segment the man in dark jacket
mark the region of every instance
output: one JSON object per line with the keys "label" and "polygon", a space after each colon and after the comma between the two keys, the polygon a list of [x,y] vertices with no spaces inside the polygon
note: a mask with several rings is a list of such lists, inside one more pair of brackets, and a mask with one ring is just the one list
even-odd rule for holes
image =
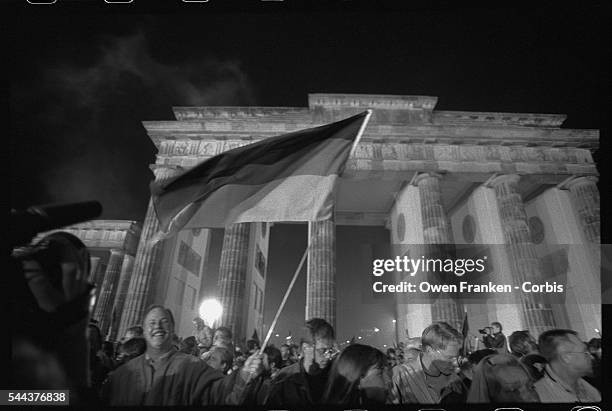
{"label": "man in dark jacket", "polygon": [[493,334],[491,335],[485,335],[485,347],[494,349],[500,354],[504,354],[508,353],[507,342],[506,337],[502,331],[502,327],[501,323],[497,322],[492,322],[491,326]]}
{"label": "man in dark jacket", "polygon": [[333,327],[323,319],[314,318],[306,322],[309,338],[303,339],[301,343],[301,347],[303,354],[299,362],[282,369],[272,386],[266,403],[267,407],[301,407],[319,404],[323,395],[332,361],[336,352],[335,347],[335,337]]}
{"label": "man in dark jacket", "polygon": [[150,405],[176,406],[215,405],[239,405],[243,403],[247,383],[258,376],[263,368],[261,359],[257,354],[251,357],[242,369],[229,376],[224,376],[223,373],[208,366],[195,356],[177,351],[173,345],[174,319],[169,309],[156,304],[146,311],[144,325],[145,330],[146,350],[144,354],[129,361],[110,374],[102,389],[102,400],[105,405],[135,406]]}

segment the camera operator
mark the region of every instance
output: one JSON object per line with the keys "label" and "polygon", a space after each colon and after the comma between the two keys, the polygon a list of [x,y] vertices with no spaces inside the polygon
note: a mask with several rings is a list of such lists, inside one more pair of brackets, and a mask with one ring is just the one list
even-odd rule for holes
{"label": "camera operator", "polygon": [[56,232],[45,237],[36,244],[14,249],[10,260],[11,272],[9,276],[10,314],[15,321],[12,332],[12,387],[22,389],[71,389],[71,404],[91,400],[89,386],[87,328],[92,287],[87,280],[89,272],[89,253],[83,243],[75,236],[62,232]]}
{"label": "camera operator", "polygon": [[480,343],[484,344],[484,348],[490,349],[491,347],[492,328],[488,326],[487,326],[477,331],[481,334],[481,338],[477,341],[477,351],[479,348]]}
{"label": "camera operator", "polygon": [[486,327],[478,331],[485,335],[483,337],[483,342],[486,348],[495,349],[498,353],[503,354],[508,353],[507,348],[507,343],[506,336],[502,332],[502,327],[501,323],[497,322],[492,322],[490,327]]}

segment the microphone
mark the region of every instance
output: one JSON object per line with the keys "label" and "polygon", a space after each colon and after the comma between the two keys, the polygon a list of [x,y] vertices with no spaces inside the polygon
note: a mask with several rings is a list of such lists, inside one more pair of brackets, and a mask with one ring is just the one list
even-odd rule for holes
{"label": "microphone", "polygon": [[100,203],[96,201],[83,202],[60,204],[55,204],[32,206],[25,210],[11,210],[9,221],[9,243],[14,246],[28,243],[34,236],[40,232],[47,231],[67,226],[92,219],[98,217],[102,212],[102,207]]}

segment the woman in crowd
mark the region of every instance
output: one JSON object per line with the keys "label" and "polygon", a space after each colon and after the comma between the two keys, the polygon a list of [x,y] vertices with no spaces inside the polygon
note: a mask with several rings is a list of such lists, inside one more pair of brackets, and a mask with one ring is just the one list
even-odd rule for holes
{"label": "woman in crowd", "polygon": [[382,352],[370,346],[358,344],[354,344],[345,348],[332,365],[326,389],[323,395],[323,404],[329,404],[347,406],[357,406],[383,404],[387,401],[388,383],[384,377],[384,370],[387,360]]}
{"label": "woman in crowd", "polygon": [[506,354],[495,354],[483,358],[475,369],[470,389],[467,398],[467,403],[505,403],[540,402],[533,386],[533,381],[527,371],[520,363],[516,357]]}

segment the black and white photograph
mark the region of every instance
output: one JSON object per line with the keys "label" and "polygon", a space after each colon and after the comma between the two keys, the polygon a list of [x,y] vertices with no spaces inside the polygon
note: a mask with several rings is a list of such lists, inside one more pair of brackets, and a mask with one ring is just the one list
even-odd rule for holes
{"label": "black and white photograph", "polygon": [[603,330],[612,300],[612,256],[601,216],[609,179],[603,128],[607,8],[603,2],[454,4],[375,1],[10,0],[2,6],[7,25],[5,56],[8,114],[9,269],[6,284],[10,329],[9,371],[0,390],[0,405],[110,407],[184,406],[234,409],[605,410],[607,400]]}

